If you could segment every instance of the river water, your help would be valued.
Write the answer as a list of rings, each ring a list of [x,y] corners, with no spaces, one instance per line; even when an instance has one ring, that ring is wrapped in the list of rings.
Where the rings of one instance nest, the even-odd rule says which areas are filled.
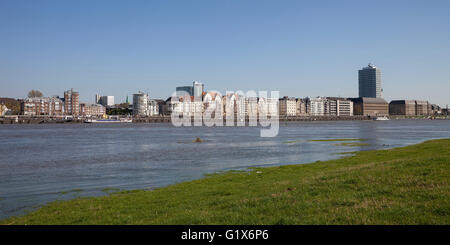
[[[54,124],[28,125],[0,125],[0,219],[15,215],[19,215],[54,200],[64,200],[80,196],[90,196],[101,195],[113,190],[150,189],[202,177],[206,173],[259,166],[268,166],[305,163],[340,158],[343,152],[389,148],[409,145],[436,138],[450,138],[450,120],[392,120],[390,121],[348,121],[281,123],[279,135],[273,138],[261,138],[259,127],[188,127],[176,128],[169,124]],[[368,145],[355,147],[343,146],[335,146],[336,142],[319,142],[310,140],[325,139],[341,139],[352,138],[364,139]],[[191,143],[197,137],[203,139],[204,143]]]

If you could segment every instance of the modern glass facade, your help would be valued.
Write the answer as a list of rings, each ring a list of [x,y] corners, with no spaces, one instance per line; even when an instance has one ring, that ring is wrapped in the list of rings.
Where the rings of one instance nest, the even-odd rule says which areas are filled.
[[[368,67],[365,67],[358,72],[359,78],[359,97],[382,98],[382,93],[383,91],[381,85],[381,70],[369,63]]]

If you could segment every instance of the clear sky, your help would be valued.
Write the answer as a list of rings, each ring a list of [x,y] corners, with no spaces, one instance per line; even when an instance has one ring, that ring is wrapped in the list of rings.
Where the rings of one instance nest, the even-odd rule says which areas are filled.
[[[279,90],[281,95],[300,97],[327,96],[358,97],[357,70],[371,62],[381,68],[385,99],[422,99],[445,106],[450,103],[450,0],[416,1],[411,0],[397,1],[303,1],[223,0],[137,1],[27,0],[0,0],[0,97],[24,98],[30,89],[40,89],[46,96],[63,95],[63,91],[72,88],[80,92],[82,102],[94,102],[94,94],[115,95],[117,104],[139,90],[148,92],[151,98],[167,98],[177,86],[190,85],[194,79],[203,82],[207,90],[217,90],[223,93],[227,90]]]

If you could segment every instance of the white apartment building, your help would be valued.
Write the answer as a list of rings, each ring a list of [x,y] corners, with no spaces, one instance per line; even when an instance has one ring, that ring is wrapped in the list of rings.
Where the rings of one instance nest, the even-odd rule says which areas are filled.
[[[338,108],[337,112],[337,116],[353,116],[353,102],[349,100],[338,100],[337,103],[337,108]]]
[[[175,112],[178,114],[189,115],[193,116],[196,113],[203,113],[204,109],[204,105],[202,101],[198,99],[198,101],[194,99],[194,96],[186,96],[182,97],[171,97],[169,101],[165,102],[168,103],[168,109],[169,113],[171,113]]]
[[[152,99],[149,99],[148,102],[148,108],[149,116],[155,116],[159,115],[159,106],[157,101]]]
[[[115,102],[114,101],[114,96],[102,96],[100,100],[101,103],[100,104],[106,107],[113,106],[114,106]]]
[[[138,116],[154,116],[159,115],[159,106],[157,101],[153,99],[149,99],[148,95],[141,92],[140,92],[136,94],[133,94],[133,115]]]
[[[297,114],[297,100],[294,98],[289,98],[286,96],[280,99],[279,100],[279,112],[280,116],[296,116]]]
[[[236,93],[231,93],[226,95],[222,97],[223,107],[223,112],[224,116],[229,115],[227,114],[232,113],[237,117],[238,117],[242,118],[248,115],[248,98],[245,97]]]
[[[313,98],[309,99],[309,112],[311,116],[324,116],[326,111],[325,108],[327,99],[322,97],[315,97],[317,98]]]
[[[328,97],[326,102],[325,105],[325,115],[336,116],[353,116],[353,102],[344,98],[336,97]]]
[[[101,96],[98,94],[96,94],[95,97],[95,102],[96,104],[100,104],[106,107],[113,106],[115,105],[114,98],[114,96]]]
[[[270,117],[279,115],[279,99],[277,98],[266,98],[260,97],[258,100],[257,110],[258,108],[258,114],[265,114]]]

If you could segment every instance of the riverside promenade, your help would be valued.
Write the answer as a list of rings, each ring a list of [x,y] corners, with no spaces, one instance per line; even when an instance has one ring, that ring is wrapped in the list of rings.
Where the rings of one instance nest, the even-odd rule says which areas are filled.
[[[33,117],[18,115],[20,116],[8,116],[0,118],[0,124],[23,124],[62,123],[82,123],[88,118],[80,118],[55,117],[41,116]],[[294,116],[286,117],[280,116],[279,120],[282,122],[310,121],[338,121],[361,120],[371,120],[371,118],[366,116]],[[152,117],[134,117],[132,120],[133,123],[171,123],[171,116],[154,116]],[[246,118],[246,123],[250,119]],[[224,121],[226,120],[224,117]]]

